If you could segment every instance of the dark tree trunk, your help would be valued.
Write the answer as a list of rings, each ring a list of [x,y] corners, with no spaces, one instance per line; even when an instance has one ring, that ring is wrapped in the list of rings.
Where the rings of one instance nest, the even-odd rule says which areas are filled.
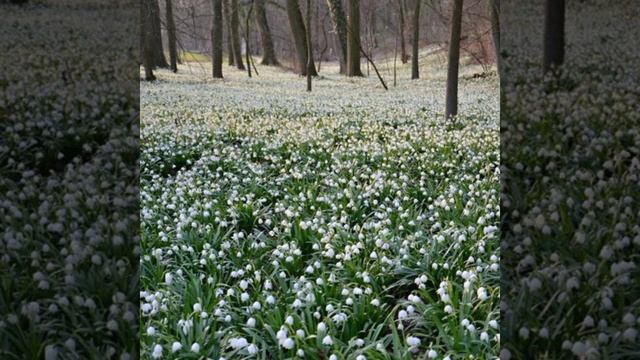
[[[255,1],[251,0],[249,9],[246,14],[245,21],[245,41],[246,49],[245,54],[247,66],[248,77],[250,78],[252,77],[251,66],[251,57],[249,37],[250,37],[250,30],[249,26],[252,10],[253,10],[254,2]]]
[[[152,11],[151,15],[152,33],[152,40],[154,63],[155,66],[166,68],[169,67],[164,54],[161,33],[160,8],[159,6],[158,0],[152,0]]]
[[[412,51],[412,79],[419,79],[419,55],[418,57],[419,49],[419,38],[420,8],[421,0],[416,0],[416,2],[413,17],[413,28]]]
[[[460,46],[463,0],[454,0],[453,14],[451,24],[451,34],[449,48],[447,82],[446,93],[446,117],[449,118],[457,115],[458,99],[458,76],[459,68]]]
[[[245,70],[245,68],[242,60],[242,56],[240,40],[239,29],[239,11],[238,0],[231,0],[231,25],[230,23],[231,31],[232,44],[233,50],[235,63],[236,67],[240,70]]]
[[[340,73],[346,73],[347,51],[347,33],[346,16],[342,4],[342,0],[327,0],[327,3],[335,29],[337,36],[340,54],[339,55],[340,69]]]
[[[545,73],[557,68],[563,64],[564,58],[564,33],[565,11],[565,0],[546,0],[545,18],[544,47],[543,68]]]
[[[492,35],[494,45],[496,61],[496,65],[499,75],[500,73],[501,58],[500,51],[500,23],[499,19],[500,13],[500,0],[490,0],[491,21]]]
[[[276,66],[279,65],[275,52],[271,31],[269,27],[266,13],[265,0],[255,0],[256,20],[260,35],[263,52],[263,57],[261,63],[263,65],[272,65]]]
[[[153,73],[153,52],[152,35],[153,31],[152,26],[152,9],[153,5],[150,0],[142,0],[140,9],[141,23],[141,54],[142,61],[145,71],[145,81],[152,81],[156,79]]]
[[[228,61],[228,65],[231,66],[235,65],[235,62],[233,46],[231,34],[231,21],[230,0],[224,0],[223,11],[224,9],[224,20],[226,24],[226,39],[227,47]]]
[[[351,77],[356,76],[363,76],[360,66],[360,4],[360,0],[347,0],[347,13],[348,17],[347,32],[347,70],[346,75]]]
[[[401,62],[405,65],[408,61],[409,56],[406,51],[405,30],[406,25],[405,24],[405,9],[404,0],[398,0],[399,8],[399,27],[401,54]]]
[[[306,77],[307,81],[307,91],[310,92],[312,91],[312,74],[311,76],[312,68],[312,59],[313,57],[311,49],[312,49],[311,32],[311,0],[307,0],[306,19],[307,28],[306,37],[308,53],[307,66],[307,73]]]
[[[166,14],[168,41],[170,61],[170,67],[173,72],[177,72],[177,51],[176,36],[174,19],[173,17],[172,0],[165,0]]]
[[[222,0],[212,0],[213,10],[212,38],[212,74],[214,78],[223,78],[222,70],[223,54],[222,52],[223,48],[223,25],[222,4]]]
[[[307,49],[306,36],[306,28],[303,19],[298,0],[286,0],[286,8],[289,22],[295,45],[297,57],[297,69],[300,75],[306,76],[309,67],[311,70],[311,76],[318,76],[313,61],[313,55],[310,60],[313,66],[307,66],[309,54],[312,54],[312,49]]]

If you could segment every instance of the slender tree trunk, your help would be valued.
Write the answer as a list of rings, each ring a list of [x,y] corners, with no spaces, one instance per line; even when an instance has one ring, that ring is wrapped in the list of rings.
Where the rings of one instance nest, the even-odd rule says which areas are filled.
[[[230,7],[231,9],[230,0],[224,0],[223,8],[224,12],[224,20],[226,24],[226,39],[227,47],[228,61],[228,65],[231,66],[235,65],[234,51],[231,33],[232,33],[231,28],[231,14]]]
[[[239,70],[246,70],[242,60],[241,45],[240,41],[239,28],[239,9],[238,0],[231,0],[231,31],[232,45],[234,54],[234,58],[236,66]]]
[[[399,10],[399,30],[400,38],[401,58],[401,62],[405,65],[408,61],[409,56],[406,51],[405,30],[406,25],[405,24],[405,10],[404,0],[398,0]]]
[[[500,15],[500,0],[490,0],[491,22],[492,32],[492,36],[494,44],[496,63],[497,70],[500,76],[501,55],[500,54],[500,23],[499,19]]]
[[[145,81],[152,81],[156,79],[153,73],[153,50],[152,37],[153,33],[151,16],[152,17],[152,6],[150,0],[143,0],[140,10],[141,22],[142,56],[141,56],[143,65],[145,70]]]
[[[251,0],[249,9],[247,12],[245,19],[245,42],[246,50],[245,54],[247,66],[248,77],[250,78],[252,77],[251,66],[250,45],[249,40],[250,32],[249,23],[251,15],[253,8],[254,2],[255,1]]]
[[[310,92],[312,91],[312,79],[311,72],[313,63],[312,62],[313,55],[311,49],[312,49],[311,32],[311,0],[307,0],[306,19],[307,29],[306,36],[308,53],[307,66],[307,77],[306,75],[307,83],[307,91]]]
[[[340,73],[346,73],[347,51],[347,33],[346,16],[342,4],[342,0],[327,0],[327,3],[336,32],[339,45],[339,51]]]
[[[564,33],[565,11],[565,0],[546,0],[544,42],[544,47],[543,68],[545,73],[557,68],[563,64],[564,58]]]
[[[347,71],[346,75],[351,77],[356,76],[363,76],[360,66],[360,0],[347,0],[347,7],[348,20],[347,31]]]
[[[177,72],[177,53],[176,36],[174,19],[173,17],[172,0],[165,0],[167,30],[170,61],[170,67],[173,72]]]
[[[255,0],[256,20],[260,35],[263,52],[263,57],[261,63],[263,65],[272,65],[276,66],[279,65],[275,52],[271,31],[269,27],[266,13],[265,0]]]
[[[312,66],[308,68],[307,64],[310,52],[312,55],[312,49],[307,49],[306,36],[306,28],[303,19],[298,0],[286,0],[286,7],[288,18],[296,49],[297,59],[297,68],[300,75],[307,76],[307,69],[310,68],[312,76],[318,76],[313,61],[313,56],[311,56],[311,60]]]
[[[152,27],[152,41],[154,61],[154,65],[160,67],[166,68],[169,67],[164,54],[163,50],[163,46],[161,32],[160,8],[159,5],[158,0],[151,0],[154,2],[151,3],[152,7],[151,19]]]
[[[453,15],[451,25],[451,34],[449,48],[447,82],[446,93],[446,117],[450,118],[457,115],[458,99],[458,78],[459,68],[460,46],[463,0],[454,0]]]
[[[413,17],[413,28],[412,51],[412,79],[419,79],[419,36],[420,14],[420,10],[421,0],[416,0],[416,2]]]
[[[223,23],[222,4],[222,0],[212,0],[213,10],[212,38],[212,73],[214,78],[223,78],[222,70],[223,54],[222,52],[223,48]]]

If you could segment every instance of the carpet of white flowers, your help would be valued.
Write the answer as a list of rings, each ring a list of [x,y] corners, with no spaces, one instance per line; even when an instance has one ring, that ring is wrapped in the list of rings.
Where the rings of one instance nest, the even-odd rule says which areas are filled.
[[[503,359],[543,358],[554,359],[639,359],[640,355],[640,224],[640,59],[638,31],[640,15],[636,2],[568,1],[566,63],[559,78],[541,79],[541,54],[543,1],[527,1],[515,1],[504,16],[504,49],[508,53],[504,92],[506,100],[501,119],[502,174],[504,178],[502,264],[502,311]]]
[[[375,78],[350,80],[333,74],[315,80],[313,93],[305,93],[303,77],[259,66],[260,76],[251,78],[226,66],[224,81],[207,80],[209,63],[174,74],[158,70],[159,81],[141,84],[142,129],[141,186],[142,253],[141,260],[141,357],[158,359],[402,359],[495,359],[499,351],[499,185],[498,82],[496,76],[473,78],[467,67],[461,82],[461,118],[453,125],[442,120],[445,84],[442,69],[424,70],[425,80],[409,81],[404,71],[398,87],[384,93]]]
[[[136,60],[138,39],[130,36],[138,26],[131,9],[106,6],[85,8],[64,6],[59,3],[49,7],[0,5],[3,20],[0,24],[0,224],[0,359],[134,359],[138,353],[137,273],[139,252],[138,189],[138,109]]]

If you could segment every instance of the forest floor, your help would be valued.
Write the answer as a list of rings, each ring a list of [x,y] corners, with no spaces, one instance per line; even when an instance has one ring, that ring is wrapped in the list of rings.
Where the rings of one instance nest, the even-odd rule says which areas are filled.
[[[146,358],[281,359],[297,357],[313,359],[386,359],[495,357],[499,350],[499,105],[499,87],[496,75],[478,78],[479,66],[462,66],[459,118],[454,124],[443,119],[446,72],[442,66],[422,71],[422,79],[410,81],[407,64],[399,69],[396,87],[390,69],[383,62],[378,64],[390,88],[385,92],[372,72],[369,78],[347,79],[337,74],[335,65],[322,64],[321,76],[313,81],[313,93],[305,92],[305,79],[288,72],[258,65],[259,76],[248,78],[246,73],[224,66],[225,80],[210,79],[210,63],[191,63],[176,74],[158,69],[155,83],[141,82],[141,198],[142,241],[140,302],[142,313],[141,357]]]

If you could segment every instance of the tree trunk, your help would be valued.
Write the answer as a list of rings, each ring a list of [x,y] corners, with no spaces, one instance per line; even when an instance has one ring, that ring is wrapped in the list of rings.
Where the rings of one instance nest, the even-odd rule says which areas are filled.
[[[490,0],[491,22],[492,34],[494,45],[496,61],[496,65],[499,75],[500,73],[500,65],[501,61],[500,56],[500,24],[499,20],[500,10],[500,0]]]
[[[177,72],[177,53],[176,36],[174,19],[173,17],[172,0],[165,0],[166,14],[168,41],[170,61],[170,67],[173,72]]]
[[[565,0],[546,0],[545,18],[544,47],[543,68],[545,73],[555,69],[562,65],[564,60],[564,32],[565,10]]]
[[[310,92],[312,91],[312,78],[311,74],[312,60],[313,57],[311,49],[312,49],[311,34],[311,0],[307,0],[306,19],[307,29],[306,36],[308,53],[307,66],[307,73],[306,77],[307,81],[307,91]]]
[[[223,54],[222,52],[223,46],[222,42],[223,36],[223,29],[222,0],[212,0],[213,10],[212,38],[212,74],[214,78],[223,78],[222,69]]]
[[[151,7],[152,40],[154,63],[155,66],[166,68],[169,66],[164,55],[161,31],[160,8],[157,0],[152,0]]]
[[[239,11],[238,0],[231,0],[231,25],[230,23],[231,31],[232,45],[236,67],[240,70],[245,70],[245,68],[242,60],[242,56],[240,40],[239,29]]]
[[[255,1],[251,0],[249,9],[246,14],[245,21],[245,45],[246,49],[245,54],[247,66],[248,77],[250,78],[252,77],[251,68],[251,61],[250,44],[249,39],[250,35],[250,31],[249,24],[251,15],[253,8],[254,2]]]
[[[339,51],[340,73],[346,73],[347,53],[347,33],[346,16],[342,4],[342,0],[327,0],[327,3],[335,29],[337,36],[339,44]]]
[[[228,61],[228,65],[231,66],[235,65],[235,62],[233,46],[231,34],[232,33],[231,28],[231,21],[230,0],[224,0],[223,11],[224,9],[224,20],[226,23],[226,37],[227,47]]]
[[[401,62],[405,65],[408,61],[409,56],[406,51],[406,47],[405,34],[404,35],[406,24],[405,26],[405,21],[404,0],[398,0],[399,8],[399,26],[400,30],[399,32],[400,36],[401,58]]]
[[[143,65],[145,70],[145,81],[152,81],[156,79],[153,73],[153,52],[152,35],[153,31],[152,26],[152,7],[151,0],[143,0],[140,10],[141,22],[141,32],[142,52],[141,56]]]
[[[420,8],[421,0],[416,0],[416,2],[413,17],[413,28],[412,51],[412,79],[419,79],[419,55],[418,57],[419,49],[419,38]]]
[[[271,31],[269,27],[266,13],[265,0],[255,0],[256,19],[261,39],[261,43],[263,51],[263,58],[261,62],[262,65],[272,65],[276,66],[279,65],[275,52]]]
[[[318,76],[313,61],[313,56],[311,56],[311,67],[307,66],[309,54],[313,54],[311,49],[307,49],[306,36],[306,28],[303,19],[298,0],[286,0],[286,8],[289,22],[295,45],[297,57],[297,69],[300,75],[307,76],[308,67],[311,71],[311,76]]]
[[[453,14],[451,24],[451,34],[449,48],[447,82],[446,93],[446,117],[450,118],[457,115],[458,97],[458,77],[459,67],[460,49],[461,27],[463,3],[463,0],[454,0]]]
[[[363,76],[360,66],[360,0],[347,0],[347,7],[348,20],[347,31],[347,70],[346,75],[351,77],[356,76]]]

